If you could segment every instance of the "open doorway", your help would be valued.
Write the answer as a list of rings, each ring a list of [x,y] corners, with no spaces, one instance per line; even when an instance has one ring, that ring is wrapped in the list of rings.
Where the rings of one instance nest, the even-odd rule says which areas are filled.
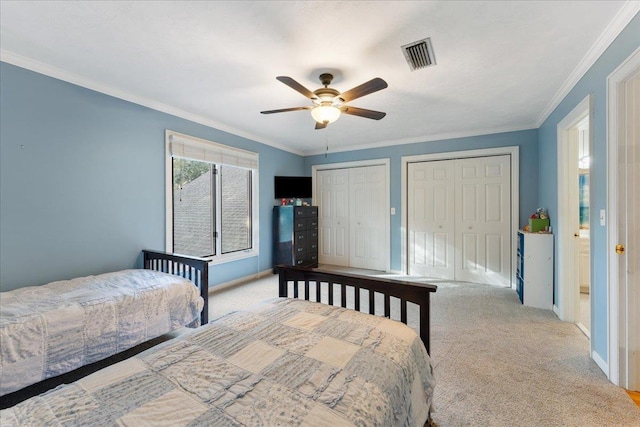
[[[579,122],[576,127],[578,142],[578,218],[579,221],[578,242],[579,251],[578,260],[579,304],[576,322],[578,326],[588,337],[590,336],[591,314],[590,293],[591,295],[590,272],[590,202],[590,164],[589,137],[589,115]]]
[[[590,236],[590,224],[589,183],[590,169],[589,154],[591,150],[592,128],[592,96],[587,96],[557,125],[558,159],[558,211],[557,240],[558,296],[554,308],[560,319],[575,323],[590,339],[592,298],[590,278],[591,263]]]

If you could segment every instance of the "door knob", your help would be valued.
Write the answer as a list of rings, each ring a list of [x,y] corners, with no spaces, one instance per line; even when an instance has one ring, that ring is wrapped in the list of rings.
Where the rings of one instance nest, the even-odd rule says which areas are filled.
[[[624,254],[625,252],[625,246],[622,244],[617,244],[615,248],[617,254]]]
[[[574,237],[579,237],[579,233],[574,233]]]

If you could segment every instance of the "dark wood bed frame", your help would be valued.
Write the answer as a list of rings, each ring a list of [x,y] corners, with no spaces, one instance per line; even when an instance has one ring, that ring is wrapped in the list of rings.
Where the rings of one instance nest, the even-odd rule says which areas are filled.
[[[204,299],[204,306],[201,315],[201,325],[208,324],[208,287],[209,283],[208,274],[208,261],[205,259],[151,250],[142,250],[143,256],[143,268],[163,272],[180,276],[193,282],[200,292],[200,296]]]
[[[360,290],[368,290],[369,314],[375,314],[375,293],[383,294],[384,299],[384,316],[391,317],[391,297],[399,298],[401,304],[399,321],[407,324],[407,303],[412,302],[420,307],[419,334],[428,352],[430,352],[430,293],[437,291],[437,286],[430,284],[422,284],[389,279],[336,272],[322,269],[285,266],[278,266],[274,269],[279,275],[279,296],[298,298],[320,302],[321,290],[323,286],[328,295],[328,303],[334,306],[334,285],[339,287],[341,295],[339,305],[347,308],[347,288],[354,289],[354,309],[360,311]],[[208,324],[208,261],[204,259],[150,250],[143,250],[143,268],[178,275],[192,281],[197,286],[205,302],[201,316],[201,325]],[[112,356],[58,376],[50,378],[3,396],[0,400],[0,410],[12,406],[26,399],[42,393],[64,383],[72,382],[129,357],[171,338],[162,336]],[[310,283],[314,283],[316,288],[315,296],[310,294]],[[290,282],[293,282],[293,295],[288,295]],[[301,283],[303,292],[299,292]]]
[[[407,324],[407,308],[409,302],[418,305],[420,311],[419,318],[420,336],[428,352],[430,352],[430,294],[438,289],[436,285],[345,273],[316,268],[280,265],[275,267],[274,271],[279,274],[279,297],[300,298],[300,282],[304,299],[320,302],[323,287],[328,295],[328,304],[347,307],[347,289],[353,289],[355,311],[361,311],[361,297],[360,290],[368,290],[368,314],[376,314],[375,293],[381,294],[383,298],[384,317],[391,317],[391,297],[400,299],[400,322]],[[192,281],[198,288],[205,302],[201,317],[201,325],[208,324],[208,263],[205,259],[143,249],[143,267],[180,276]],[[338,305],[334,298],[334,285],[339,286],[341,297]],[[321,284],[315,287],[315,295],[310,294],[310,283]],[[293,282],[293,295],[289,295],[289,282]]]
[[[72,371],[64,373],[55,377],[48,378],[39,382],[0,397],[0,409],[4,409],[15,405],[27,399],[52,389],[60,385],[78,380],[101,369],[131,357],[145,350],[172,338],[171,333],[150,340],[99,361],[78,368]],[[204,299],[204,306],[201,315],[201,325],[208,323],[208,264],[207,260],[191,257],[171,254],[159,251],[143,250],[143,268],[155,270],[177,275],[192,281],[200,289],[200,294]]]
[[[321,302],[321,295],[324,289],[328,297],[328,304],[347,307],[347,293],[353,291],[354,309],[361,312],[361,300],[360,289],[368,290],[368,308],[369,314],[375,314],[375,293],[383,294],[384,316],[390,318],[391,312],[391,296],[400,300],[400,319],[395,319],[407,324],[407,304],[410,302],[418,305],[420,310],[419,319],[419,334],[429,354],[430,354],[430,294],[438,289],[436,285],[337,272],[318,268],[309,268],[280,265],[275,267],[275,271],[279,274],[279,297],[288,297],[290,281],[293,282],[293,298],[300,298],[300,285],[302,285],[302,296],[306,300]],[[334,284],[340,288],[340,299],[339,304],[334,304]],[[315,294],[310,294],[310,282],[315,284]]]

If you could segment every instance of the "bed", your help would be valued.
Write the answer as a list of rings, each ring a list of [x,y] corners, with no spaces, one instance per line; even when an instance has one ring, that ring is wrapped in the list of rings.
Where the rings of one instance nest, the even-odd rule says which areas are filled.
[[[360,426],[423,425],[428,421],[434,385],[433,366],[428,354],[429,294],[436,291],[436,286],[333,273],[321,270],[279,266],[280,296],[244,310],[230,313],[196,329],[70,384],[61,386],[0,412],[1,425],[155,425],[225,426],[256,425],[307,425]],[[410,304],[418,307],[419,331],[384,316],[397,313],[405,323],[415,310]],[[316,297],[331,298],[331,304],[313,301]],[[356,311],[356,306],[372,313],[381,312],[382,317]]]
[[[167,262],[166,254],[144,250],[144,269],[121,271],[54,282],[44,285],[21,288],[0,294],[0,397],[49,378],[58,376],[124,351],[144,342],[185,326],[196,327],[207,320],[207,313],[202,310],[207,300],[200,294],[207,289],[195,287],[193,279],[199,280],[206,271],[200,265],[198,274],[188,263],[197,263],[198,260],[182,257],[174,257],[172,262]]]

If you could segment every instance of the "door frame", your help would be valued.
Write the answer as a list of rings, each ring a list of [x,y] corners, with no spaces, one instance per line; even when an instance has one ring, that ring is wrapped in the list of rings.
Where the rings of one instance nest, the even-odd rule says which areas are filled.
[[[391,258],[390,253],[391,249],[390,238],[390,224],[391,220],[390,215],[390,158],[381,158],[376,159],[335,163],[321,164],[312,166],[312,172],[313,204],[317,206],[318,200],[316,199],[317,191],[316,187],[317,183],[317,171],[337,169],[346,169],[371,166],[384,166],[385,180],[385,196],[383,200],[385,204],[384,209],[385,214],[384,247],[387,249],[385,255],[385,271],[390,273],[390,262]]]
[[[623,143],[618,137],[619,117],[625,114],[624,107],[620,110],[620,85],[625,83],[637,70],[640,66],[640,48],[638,48],[613,71],[607,78],[607,103],[606,107],[607,115],[606,125],[607,131],[607,202],[608,220],[607,229],[607,250],[608,308],[608,367],[604,364],[601,368],[607,373],[610,381],[618,386],[629,387],[629,378],[624,378],[624,373],[629,373],[620,362],[621,353],[620,346],[626,344],[620,337],[621,326],[619,317],[620,311],[620,295],[624,294],[623,284],[619,283],[619,263],[615,248],[618,243],[618,181],[617,176],[618,160],[618,146]],[[623,325],[627,331],[630,325]],[[622,355],[629,353],[623,350]],[[640,313],[635,312],[636,317]],[[629,314],[625,317],[629,320]]]
[[[579,257],[577,237],[573,235],[579,230],[577,187],[578,177],[578,151],[577,138],[573,143],[571,133],[582,120],[588,116],[589,122],[589,152],[593,154],[593,95],[589,94],[560,121],[557,126],[557,201],[558,205],[556,239],[556,266],[558,273],[557,279],[558,297],[553,306],[553,310],[561,320],[576,323],[579,305]],[[593,314],[590,319],[589,331],[593,331]],[[590,262],[590,277],[594,277],[592,262]],[[593,212],[591,200],[590,196],[590,212]],[[593,292],[590,292],[590,304],[591,304]],[[591,215],[591,224],[593,227],[593,215]],[[594,241],[590,238],[590,245]]]
[[[517,246],[517,233],[519,221],[519,146],[508,146],[502,147],[468,150],[427,154],[408,156],[401,156],[401,204],[403,212],[401,222],[401,260],[402,274],[408,274],[408,231],[407,227],[408,221],[408,202],[407,189],[408,183],[407,174],[408,164],[417,162],[443,160],[447,160],[478,157],[486,157],[504,155],[510,155],[511,161],[511,237],[511,288],[515,288],[516,279],[515,274],[515,269],[517,254],[515,249]]]

